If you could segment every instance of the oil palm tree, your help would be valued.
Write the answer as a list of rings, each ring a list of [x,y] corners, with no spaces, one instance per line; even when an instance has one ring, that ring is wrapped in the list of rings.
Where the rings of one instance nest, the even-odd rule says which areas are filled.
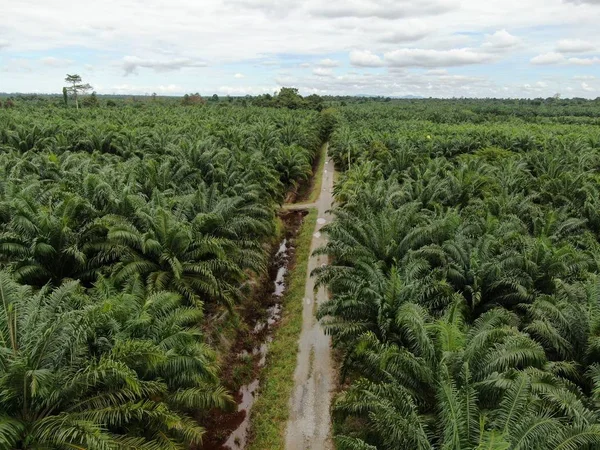
[[[595,413],[586,407],[579,394],[571,390],[569,382],[545,369],[548,364],[542,348],[517,328],[518,316],[501,309],[490,311],[479,318],[471,328],[466,327],[458,309],[452,308],[442,320],[434,320],[421,308],[406,303],[397,318],[403,340],[383,342],[372,333],[365,333],[355,348],[350,369],[354,381],[337,399],[334,411],[346,432],[335,437],[339,447],[347,449],[374,448],[453,448],[457,449],[494,448],[547,448],[585,448],[600,444],[600,431]]]
[[[12,198],[7,206],[10,219],[0,237],[0,253],[3,263],[9,267],[20,282],[41,286],[49,282],[57,287],[64,278],[75,278],[83,274],[87,261],[83,248],[86,240],[86,222],[94,217],[95,213],[90,204],[78,195],[71,193],[50,192],[41,193],[37,199],[26,193]]]
[[[28,287],[18,285],[5,272],[0,272],[0,296],[2,303],[0,310],[0,382],[2,394],[0,398],[0,448],[85,448],[94,449],[127,448],[165,448],[200,442],[203,431],[191,418],[170,408],[168,402],[161,399],[169,396],[169,387],[158,378],[144,380],[126,361],[124,350],[135,348],[141,350],[135,341],[120,341],[108,352],[98,355],[92,352],[89,343],[90,339],[103,340],[93,326],[101,310],[86,296],[77,282],[68,282],[53,290],[45,287],[36,294]],[[138,351],[136,365],[153,365],[155,354]],[[173,404],[178,401],[177,392],[171,394]],[[183,399],[191,398],[184,392]]]
[[[237,284],[243,277],[243,269],[232,260],[231,255],[236,252],[235,242],[229,240],[195,232],[192,224],[179,220],[168,210],[158,207],[154,209],[140,210],[135,213],[135,223],[119,216],[106,216],[97,222],[98,226],[106,230],[106,240],[92,244],[91,248],[99,253],[92,264],[115,264],[110,270],[116,283],[126,283],[131,276],[141,276],[150,293],[166,290],[177,292],[184,296],[190,304],[201,305],[204,300],[215,301],[231,307],[239,296]]]

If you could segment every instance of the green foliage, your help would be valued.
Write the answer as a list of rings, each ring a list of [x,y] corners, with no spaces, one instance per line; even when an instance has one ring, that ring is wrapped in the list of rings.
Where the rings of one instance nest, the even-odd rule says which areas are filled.
[[[298,89],[294,88],[282,87],[279,92],[275,100],[276,105],[280,107],[291,109],[299,109],[303,106],[303,101],[302,97],[298,93]]]
[[[2,339],[0,387],[2,392],[0,399],[3,422],[0,444],[5,448],[61,448],[69,446],[82,446],[86,448],[121,448],[125,440],[142,445],[162,447],[168,442],[199,443],[203,430],[186,414],[189,409],[223,406],[232,401],[217,384],[210,352],[198,341],[199,331],[194,328],[195,315],[178,307],[180,299],[166,292],[144,298],[138,294],[114,294],[121,298],[104,297],[106,292],[94,299],[88,297],[76,281],[66,282],[55,290],[44,288],[35,294],[29,287],[17,285],[7,273],[0,272],[0,335]],[[111,328],[112,334],[101,334],[107,326]]]
[[[318,112],[251,108],[190,108],[155,101],[113,104],[119,108],[83,108],[75,117],[73,110],[33,104],[0,112],[0,320],[0,448],[87,448],[91,449],[134,448],[158,449],[195,447],[202,441],[204,416],[213,408],[232,408],[232,396],[220,385],[216,354],[203,335],[206,324],[241,304],[250,281],[266,271],[268,246],[275,231],[276,213],[287,192],[310,174],[312,160],[321,147]]]
[[[76,108],[79,109],[79,105],[78,98],[80,93],[83,94],[87,92],[92,89],[92,86],[87,83],[83,83],[80,75],[76,74],[67,74],[64,81],[70,85],[63,89],[63,97],[65,94],[65,90],[72,95],[75,101]]]
[[[201,97],[199,93],[194,93],[196,94],[185,94],[182,99],[181,104],[185,106],[200,105],[204,104],[205,100]]]
[[[98,107],[99,105],[99,101],[98,99],[95,91],[93,91],[89,96],[84,98],[83,103],[84,106],[89,107]]]
[[[591,103],[547,106],[533,114],[527,104],[508,117],[506,104],[493,101],[414,102],[358,105],[336,109],[336,126],[329,145],[337,166],[346,169],[335,188],[336,220],[324,228],[330,242],[317,252],[328,255],[332,264],[315,270],[318,282],[331,290],[332,300],[320,307],[318,315],[342,356],[341,382],[344,387],[334,406],[336,441],[342,449],[409,449],[420,448],[475,449],[591,449],[600,446],[600,415],[598,411],[598,325],[600,306],[598,192],[597,170],[600,166],[600,135],[594,126],[600,114]]]
[[[316,94],[312,94],[306,97],[301,96],[297,88],[287,87],[282,87],[278,93],[274,96],[267,94],[251,99],[252,103],[257,106],[283,108],[294,110],[301,109],[309,109],[321,112],[325,107],[325,102],[323,98]]]

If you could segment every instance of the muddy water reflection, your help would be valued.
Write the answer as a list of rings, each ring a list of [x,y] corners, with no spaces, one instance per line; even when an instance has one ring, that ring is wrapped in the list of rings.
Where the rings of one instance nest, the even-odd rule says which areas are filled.
[[[229,436],[223,447],[233,450],[240,450],[245,448],[247,441],[247,436],[249,429],[249,424],[250,412],[257,396],[259,385],[258,377],[248,384],[241,387],[239,391],[241,401],[238,405],[238,411],[245,413],[244,419],[240,425]],[[254,347],[251,354],[258,358],[258,367],[262,368],[265,364],[268,351],[268,345],[272,340],[272,328],[281,319],[282,307],[281,303],[278,302],[266,309],[267,317],[254,323],[253,333],[260,337],[260,344]],[[289,259],[289,246],[286,238],[281,243],[278,250],[274,256],[273,263],[273,267],[277,268],[272,295],[274,299],[278,300],[283,296],[285,289],[285,275],[287,274]],[[244,351],[238,355],[241,358],[247,357],[249,353]]]

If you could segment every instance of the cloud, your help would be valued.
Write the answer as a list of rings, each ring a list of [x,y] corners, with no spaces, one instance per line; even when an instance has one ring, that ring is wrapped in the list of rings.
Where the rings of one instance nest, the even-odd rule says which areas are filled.
[[[452,67],[481,64],[492,61],[495,57],[490,54],[472,49],[466,48],[443,50],[416,48],[404,48],[385,52],[383,58],[369,51],[354,51],[350,53],[350,61],[352,65],[360,67],[377,67],[386,65],[393,69],[396,68],[419,67],[425,68]],[[502,33],[496,37],[496,42],[499,48],[505,47],[516,42],[513,36]]]
[[[44,57],[40,59],[40,61],[43,65],[51,67],[66,67],[70,66],[73,62],[72,60],[60,58],[53,57],[49,56],[50,57]]]
[[[554,52],[548,52],[550,53],[541,54],[535,57],[530,60],[531,64],[538,65],[548,65],[561,63],[565,61],[565,57],[562,54]]]
[[[242,73],[236,73],[234,76],[234,78],[239,79],[241,79],[245,77]]]
[[[584,58],[572,57],[574,58],[570,58],[566,61],[568,64],[584,66],[588,66],[600,63],[600,57]]]
[[[301,94],[316,91],[321,94],[372,95],[386,95],[395,96],[414,95],[440,97],[465,96],[474,97],[481,96],[485,92],[496,91],[494,85],[488,78],[455,74],[442,73],[438,76],[434,74],[426,76],[409,71],[402,71],[398,72],[376,72],[346,73],[342,75],[326,78],[308,77],[291,78],[276,81],[290,83],[300,88]]]
[[[311,0],[171,0],[168,8],[161,8],[158,1],[126,0],[82,1],[86,14],[78,15],[62,0],[20,0],[10,12],[10,19],[1,23],[0,82],[3,90],[30,92],[57,92],[67,71],[40,63],[40,57],[47,56],[73,60],[73,70],[107,93],[111,86],[129,85],[152,92],[160,86],[180,85],[182,92],[215,93],[223,85],[246,88],[243,94],[279,85],[278,79],[290,79],[285,85],[298,85],[306,92],[364,93],[388,95],[403,94],[458,96],[526,95],[523,84],[535,85],[542,68],[549,93],[572,87],[574,96],[592,96],[581,88],[581,81],[600,91],[600,82],[573,79],[574,75],[594,74],[600,55],[600,30],[596,2],[580,1],[580,6],[560,0]],[[579,40],[597,44],[596,52],[576,52],[572,43],[569,52],[561,40]],[[565,57],[549,65],[530,64],[529,59],[546,52],[555,52]],[[488,82],[458,79],[461,75],[482,78]],[[334,69],[330,77],[320,71],[312,72],[315,68]],[[445,69],[450,72],[426,73],[427,69]],[[236,71],[246,75],[242,80],[234,78]],[[472,64],[460,75],[460,65]],[[93,74],[83,68],[93,63]],[[123,76],[138,72],[138,78]],[[380,68],[376,70],[361,70],[366,67]],[[189,43],[207,43],[211,45],[193,45]],[[504,95],[502,86],[510,88]]]
[[[9,42],[6,40],[0,39],[0,50],[1,50],[8,47],[9,46]]]
[[[258,62],[257,65],[265,67],[275,67],[280,65],[280,61],[273,59],[265,59]]]
[[[514,47],[520,44],[521,40],[517,37],[509,33],[506,29],[502,29],[490,35],[491,34],[486,35],[486,41],[482,44],[482,48],[494,51],[499,50],[506,50]]]
[[[24,73],[33,72],[33,68],[31,60],[22,58],[11,58],[3,65],[1,69],[3,72],[14,73]]]
[[[567,3],[573,3],[578,5],[585,4],[596,5],[600,5],[600,0],[563,0]]]
[[[446,69],[432,69],[426,71],[426,75],[431,75],[435,76],[440,75],[446,75],[448,74],[448,70]]]
[[[383,35],[379,40],[380,42],[389,43],[393,43],[395,44],[405,42],[411,42],[420,40],[427,36],[430,32],[430,30],[425,28],[411,27],[400,29]]]
[[[490,61],[492,59],[489,55],[468,49],[435,50],[431,49],[399,49],[384,54],[384,58],[387,64],[394,67],[447,67],[479,64]]]
[[[329,77],[333,76],[333,72],[331,68],[328,68],[318,67],[314,69],[313,69],[312,73],[317,76],[322,77]]]
[[[152,86],[145,86],[126,84],[122,84],[114,85],[106,89],[108,92],[120,94],[142,95],[154,92],[165,94],[182,94],[186,91],[183,87],[175,84]]]
[[[320,67],[331,68],[335,67],[339,67],[341,65],[339,61],[328,58],[324,59],[322,59],[316,64]]]
[[[327,18],[359,18],[363,19],[368,18],[375,18],[389,20],[394,20],[402,18],[435,15],[444,13],[457,8],[457,3],[452,0],[423,0],[416,2],[409,0],[348,0],[341,2],[337,2],[333,1],[320,3],[311,10],[312,15]]]
[[[531,95],[538,96],[542,95],[544,93],[548,94],[549,90],[549,86],[547,82],[542,81],[538,81],[532,84],[528,83],[521,85],[520,89]]]
[[[202,61],[196,61],[186,58],[179,58],[168,60],[145,59],[133,56],[125,56],[123,59],[122,64],[125,74],[129,74],[136,73],[139,68],[147,68],[152,69],[157,72],[165,72],[178,70],[183,68],[198,67],[207,67],[206,63]]]
[[[595,92],[595,89],[588,84],[589,83],[583,82],[581,84],[582,89],[587,92]]]
[[[596,78],[595,76],[591,75],[581,75],[577,76],[574,76],[573,79],[576,80],[595,80]]]
[[[558,42],[556,48],[557,52],[566,53],[582,53],[596,50],[596,46],[591,42],[579,39],[563,39]]]
[[[236,96],[255,95],[259,95],[268,93],[272,94],[280,90],[281,86],[221,86],[216,89],[218,93],[226,95]]]
[[[571,65],[588,66],[600,63],[600,57],[595,57],[585,58],[575,57],[567,58],[562,54],[554,52],[542,54],[531,59],[530,62],[535,65],[555,65],[559,64],[566,65]]]
[[[242,9],[259,12],[269,16],[284,17],[300,6],[294,0],[225,0],[224,5],[234,11]]]
[[[379,67],[384,65],[383,60],[377,55],[369,51],[354,50],[350,52],[350,61],[351,65],[359,67]]]

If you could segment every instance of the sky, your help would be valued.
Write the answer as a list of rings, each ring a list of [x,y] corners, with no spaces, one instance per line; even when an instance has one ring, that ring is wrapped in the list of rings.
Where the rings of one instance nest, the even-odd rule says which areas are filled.
[[[169,0],[0,0],[0,92],[59,93],[66,74],[77,73],[100,94],[173,95],[196,92],[206,95],[251,95],[273,93],[283,86],[299,88],[301,94],[448,97],[548,97],[558,93],[563,97],[600,98],[600,0]]]

